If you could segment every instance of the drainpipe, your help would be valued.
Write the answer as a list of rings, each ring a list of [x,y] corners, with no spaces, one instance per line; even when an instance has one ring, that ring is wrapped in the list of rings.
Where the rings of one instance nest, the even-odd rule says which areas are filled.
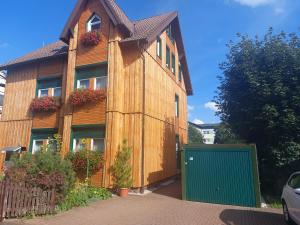
[[[144,180],[144,172],[145,160],[144,158],[145,154],[144,150],[145,144],[145,99],[146,101],[145,94],[145,83],[146,85],[145,78],[146,74],[145,65],[145,58],[144,54],[145,50],[143,46],[143,44],[142,46],[139,40],[138,43],[138,47],[140,50],[143,63],[143,75],[142,98],[143,98],[142,103],[142,140],[141,159],[141,186],[140,193],[142,193],[143,194],[145,189]]]

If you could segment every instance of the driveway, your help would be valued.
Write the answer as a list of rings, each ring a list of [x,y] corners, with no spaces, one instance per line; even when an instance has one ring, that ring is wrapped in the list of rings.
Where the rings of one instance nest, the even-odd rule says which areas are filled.
[[[193,202],[189,202],[180,200],[180,183],[176,182],[165,187],[155,192],[144,196],[131,196],[127,199],[123,199],[116,197],[106,201],[95,202],[84,208],[77,208],[65,213],[54,216],[29,220],[12,220],[6,221],[2,224],[9,225],[75,225],[283,225],[282,215],[281,210],[271,209],[254,209],[238,207],[217,205]]]

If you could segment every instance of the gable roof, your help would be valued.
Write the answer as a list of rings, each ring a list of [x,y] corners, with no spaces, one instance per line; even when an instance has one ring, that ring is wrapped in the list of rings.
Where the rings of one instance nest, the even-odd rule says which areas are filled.
[[[149,44],[156,40],[157,36],[163,32],[170,23],[173,23],[177,34],[175,38],[178,47],[179,59],[182,65],[187,94],[192,96],[193,92],[187,61],[183,41],[177,12],[172,12],[136,21],[130,21],[129,19],[116,3],[115,0],[99,0],[103,6],[114,25],[119,27],[127,36],[121,41],[124,44],[134,41],[142,40]],[[6,69],[17,64],[26,63],[37,60],[63,55],[67,55],[68,47],[67,43],[72,34],[72,30],[79,19],[81,12],[87,4],[87,0],[78,0],[78,1],[65,26],[60,36],[61,41],[51,44],[31,53],[12,61],[2,65],[0,65],[0,70]]]
[[[16,59],[8,62],[4,64],[0,65],[0,70],[8,69],[9,67],[31,62],[48,58],[52,58],[60,56],[67,55],[68,53],[68,45],[61,41],[60,41],[53,43],[41,48],[26,55]]]

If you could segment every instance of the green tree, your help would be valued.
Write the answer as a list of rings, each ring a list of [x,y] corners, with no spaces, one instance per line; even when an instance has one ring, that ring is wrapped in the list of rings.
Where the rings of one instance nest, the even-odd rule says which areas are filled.
[[[261,41],[257,37],[253,39],[247,36],[238,35],[238,43],[229,42],[229,52],[225,61],[220,65],[223,75],[220,79],[221,83],[218,89],[218,95],[215,100],[220,109],[219,114],[223,122],[228,123],[234,132],[248,142],[256,143],[258,148],[258,155],[261,167],[276,168],[286,165],[293,161],[300,159],[300,55],[300,38],[295,34],[286,34],[282,32],[279,34],[274,34],[271,28]],[[261,174],[262,178],[266,178],[265,170],[261,170]]]
[[[202,144],[204,143],[203,136],[199,130],[194,126],[189,124],[188,129],[188,142],[189,144],[198,143]]]
[[[243,142],[240,140],[239,139],[236,134],[234,134],[229,126],[230,125],[224,124],[226,123],[221,123],[215,130],[215,144],[235,144]]]

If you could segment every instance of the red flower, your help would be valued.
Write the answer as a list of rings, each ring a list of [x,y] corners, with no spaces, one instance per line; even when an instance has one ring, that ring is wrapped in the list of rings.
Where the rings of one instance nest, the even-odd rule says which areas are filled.
[[[80,40],[82,44],[86,47],[88,47],[98,45],[101,39],[100,33],[97,31],[92,31],[90,32],[89,32],[82,34]]]
[[[89,103],[95,103],[100,101],[104,101],[106,98],[106,89],[93,90],[89,89],[80,89],[75,91],[70,95],[69,102],[74,106],[78,106]]]
[[[57,110],[59,106],[59,98],[53,97],[40,97],[42,98],[37,98],[33,99],[33,100],[30,106],[30,110],[33,112],[53,112]]]

